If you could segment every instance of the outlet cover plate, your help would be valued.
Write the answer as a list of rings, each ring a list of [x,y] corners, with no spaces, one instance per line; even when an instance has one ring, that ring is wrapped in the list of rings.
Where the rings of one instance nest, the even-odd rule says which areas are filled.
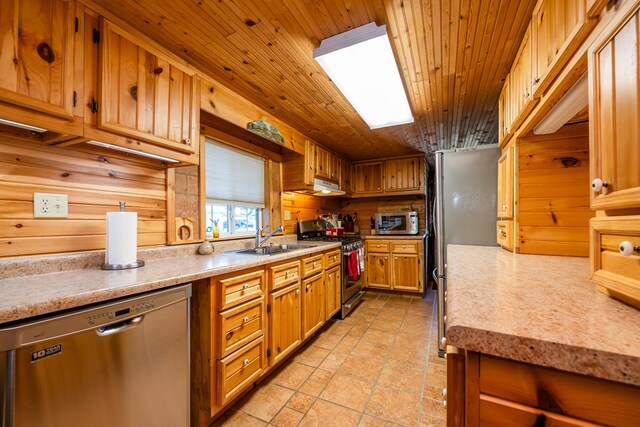
[[[34,218],[68,218],[68,195],[64,194],[34,193]]]
[[[288,210],[284,210],[284,219],[285,221],[289,221],[291,218],[291,212]]]

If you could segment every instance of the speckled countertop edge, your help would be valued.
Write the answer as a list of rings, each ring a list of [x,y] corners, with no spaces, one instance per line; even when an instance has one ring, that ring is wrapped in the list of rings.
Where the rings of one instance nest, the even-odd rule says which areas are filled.
[[[141,268],[117,271],[105,271],[96,266],[89,266],[79,269],[26,276],[8,278],[0,280],[0,324],[12,322],[105,301],[194,281],[249,268],[262,266],[284,260],[340,247],[339,243],[314,242],[312,248],[300,249],[288,253],[265,256],[245,255],[230,253],[207,255],[187,255],[147,260],[145,266]]]
[[[362,236],[364,240],[376,240],[380,239],[393,240],[422,240],[424,236],[423,234],[419,234],[415,235],[370,235]]]
[[[640,312],[595,290],[595,286],[589,279],[589,259],[585,258],[530,255],[518,255],[493,247],[449,245],[447,277],[447,340],[449,345],[500,357],[614,381],[640,386]]]

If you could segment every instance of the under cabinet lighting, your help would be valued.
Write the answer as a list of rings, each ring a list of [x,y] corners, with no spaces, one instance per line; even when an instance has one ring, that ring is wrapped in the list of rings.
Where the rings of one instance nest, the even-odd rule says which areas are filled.
[[[409,123],[414,121],[401,78],[386,31],[386,25],[378,26],[373,22],[321,41],[320,47],[313,50],[313,56],[362,118],[373,129]]]
[[[588,78],[586,72],[566,93],[533,130],[534,135],[552,134],[556,132],[588,104]]]
[[[169,158],[157,155],[139,151],[115,145],[93,140],[86,141],[87,145],[88,144],[102,147],[116,150],[132,154],[134,154],[150,158],[156,159],[167,162],[175,163],[179,163],[179,161]]]
[[[48,131],[46,129],[21,123],[3,119],[0,119],[0,124],[3,124],[27,130],[39,133],[43,133]]]

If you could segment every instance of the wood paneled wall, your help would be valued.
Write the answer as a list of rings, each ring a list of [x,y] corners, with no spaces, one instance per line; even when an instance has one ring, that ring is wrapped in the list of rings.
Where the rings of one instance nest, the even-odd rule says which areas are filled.
[[[587,123],[562,127],[556,134],[530,137],[519,141],[519,174],[518,181],[519,203],[519,215],[518,233],[520,254],[542,254],[576,256],[588,256],[589,248],[589,219],[594,215],[589,206],[590,185],[589,176],[589,141]]]
[[[201,235],[200,224],[200,203],[199,166],[190,166],[175,168],[175,218],[183,217],[190,218],[193,222],[193,240],[199,240]]]
[[[284,192],[282,198],[282,211],[290,211],[290,219],[283,221],[286,234],[297,232],[296,225],[297,221],[317,218],[320,214],[341,213],[341,204],[339,199],[327,197],[321,197],[291,192]]]
[[[138,215],[138,246],[162,245],[166,244],[166,210],[165,169],[156,161],[141,160],[110,150],[101,151],[94,147],[92,153],[47,146],[0,137],[0,257],[105,249],[105,213],[111,211],[118,211],[118,201],[126,201],[128,211],[136,211]],[[34,219],[33,210],[33,192],[67,194],[69,201],[69,215],[67,219]]]
[[[420,229],[426,229],[426,203],[424,196],[401,196],[374,198],[346,199],[342,202],[342,213],[353,215],[356,211],[358,214],[358,225],[362,231],[370,229],[370,218],[375,216],[376,212],[387,212],[413,210],[418,213],[419,225]]]

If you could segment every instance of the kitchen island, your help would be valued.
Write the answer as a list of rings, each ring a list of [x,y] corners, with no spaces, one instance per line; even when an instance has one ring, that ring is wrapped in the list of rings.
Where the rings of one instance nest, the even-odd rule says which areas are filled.
[[[490,417],[500,403],[500,413],[514,415],[503,406],[513,403],[521,413],[538,416],[561,416],[600,421],[639,419],[640,379],[640,311],[597,292],[589,277],[589,260],[585,258],[527,255],[516,255],[496,247],[448,245],[447,318],[449,420],[453,423],[466,419],[467,425],[500,421]],[[576,410],[562,394],[570,389],[574,395],[582,388],[581,404],[591,406],[591,398],[603,400],[597,389],[605,390],[616,404],[606,410],[597,404],[589,411]],[[599,410],[601,419],[588,418]],[[505,384],[492,384],[499,376]],[[605,418],[613,412],[622,418]],[[626,407],[629,398],[635,407]],[[625,395],[617,401],[618,392]],[[486,372],[494,378],[482,376]],[[592,392],[584,392],[588,386]]]

